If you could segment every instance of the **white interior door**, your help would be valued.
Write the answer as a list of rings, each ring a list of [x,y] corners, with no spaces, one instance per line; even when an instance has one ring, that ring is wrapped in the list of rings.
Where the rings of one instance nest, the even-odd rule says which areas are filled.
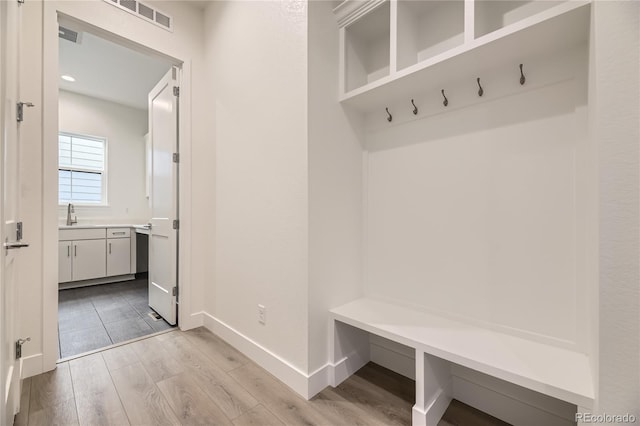
[[[19,408],[21,364],[15,357],[15,343],[17,339],[18,263],[20,243],[17,228],[19,209],[19,175],[18,171],[19,157],[18,141],[19,137],[19,125],[17,121],[16,105],[18,101],[19,53],[20,9],[16,1],[0,1],[0,8],[0,132],[0,199],[3,203],[0,207],[0,234],[3,244],[0,254],[2,258],[0,265],[0,349],[1,378],[0,389],[2,398],[1,411],[1,422],[8,425],[13,424],[13,419]]]
[[[151,227],[149,237],[149,306],[159,314],[170,324],[176,325],[177,299],[177,235],[178,231],[173,225],[178,218],[177,193],[178,163],[173,161],[173,154],[178,152],[178,98],[174,91],[178,84],[177,79],[178,69],[174,67],[163,78],[149,94],[149,135],[151,142],[151,180],[150,185]]]

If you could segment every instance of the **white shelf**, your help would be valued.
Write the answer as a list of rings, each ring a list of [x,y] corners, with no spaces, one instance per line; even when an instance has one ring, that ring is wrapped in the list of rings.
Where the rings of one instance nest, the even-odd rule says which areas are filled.
[[[429,1],[401,0],[397,3],[397,68],[402,69],[425,60],[463,44],[464,40],[464,1],[460,0],[442,1]]]
[[[390,71],[390,3],[386,1],[381,3],[363,17],[346,27],[344,36],[345,86],[346,90],[355,89],[389,75]]]
[[[363,298],[331,310],[332,319],[397,342],[440,358],[582,407],[591,407],[594,400],[593,378],[588,358],[585,354],[501,333],[378,300]]]
[[[528,18],[546,10],[550,9],[563,3],[563,1],[550,1],[530,0],[526,1],[500,0],[484,0],[475,2],[475,17],[474,21],[475,25],[475,39]]]
[[[383,109],[390,104],[415,97],[416,91],[438,90],[448,82],[478,77],[484,72],[500,67],[513,67],[516,73],[518,64],[535,58],[554,54],[587,42],[590,22],[590,0],[553,2],[549,1],[518,2],[510,1],[477,1],[465,3],[465,16],[469,16],[468,11],[476,9],[474,23],[465,25],[465,32],[460,33],[460,12],[458,2],[420,2],[400,1],[391,3],[391,19],[397,18],[397,24],[391,25],[391,68],[373,79],[360,78],[360,84],[353,84],[348,57],[343,60],[341,66],[345,83],[341,87],[340,102],[363,112]],[[350,21],[337,13],[339,22],[351,22],[348,27],[342,27],[343,32],[360,22],[364,27],[371,12],[357,14],[351,11],[353,17]],[[447,25],[423,26],[430,19],[440,20],[454,28],[449,32],[444,30]],[[426,35],[420,33],[430,29],[431,33]],[[404,3],[421,3],[412,6]],[[347,10],[342,4],[340,10]],[[409,13],[414,19],[407,19]],[[386,49],[381,55],[388,54]]]

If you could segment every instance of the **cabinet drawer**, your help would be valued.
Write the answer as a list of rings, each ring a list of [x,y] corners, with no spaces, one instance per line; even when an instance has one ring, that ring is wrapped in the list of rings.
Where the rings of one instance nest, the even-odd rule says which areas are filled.
[[[130,237],[130,228],[107,228],[106,232],[107,238],[126,238]]]
[[[81,240],[96,239],[104,239],[106,236],[105,228],[87,228],[83,229],[59,229],[59,241]]]

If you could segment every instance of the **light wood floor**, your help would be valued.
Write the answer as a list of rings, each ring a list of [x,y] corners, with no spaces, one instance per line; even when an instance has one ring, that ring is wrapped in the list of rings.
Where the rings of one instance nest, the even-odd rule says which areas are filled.
[[[282,425],[410,425],[415,388],[414,382],[374,364],[367,365],[337,388],[327,388],[310,401],[306,401],[264,370],[207,330],[202,328],[186,332],[174,331],[59,364],[57,370],[24,380],[20,411],[16,419],[15,425],[160,425],[164,424],[258,426]],[[506,425],[500,421],[454,400],[440,425]]]

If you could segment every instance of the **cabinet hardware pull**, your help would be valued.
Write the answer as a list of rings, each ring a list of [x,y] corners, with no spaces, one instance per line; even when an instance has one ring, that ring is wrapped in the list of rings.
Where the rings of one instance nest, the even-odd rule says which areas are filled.
[[[74,257],[77,257],[77,245],[74,245]]]
[[[393,118],[391,114],[388,109],[389,108],[385,108],[387,115],[388,115],[387,120],[389,122],[391,122]]]
[[[416,115],[418,114],[418,109],[416,105],[415,104],[413,99],[411,99],[411,102],[414,108],[413,110],[413,114]]]
[[[67,246],[67,257],[70,257],[70,246]]]
[[[111,254],[111,245],[113,244],[109,243],[109,254]]]
[[[478,96],[481,97],[483,96],[484,91],[480,83],[480,79],[478,76],[477,81],[477,83],[479,88],[478,92]]]
[[[443,104],[446,108],[447,107],[449,102],[445,94],[445,93],[444,89],[441,89],[441,92],[444,99]]]
[[[126,233],[123,231],[119,232],[113,232],[113,235],[123,235]]]
[[[521,85],[524,85],[526,81],[526,79],[523,73],[523,64],[519,64],[520,72],[521,73],[520,82]]]

